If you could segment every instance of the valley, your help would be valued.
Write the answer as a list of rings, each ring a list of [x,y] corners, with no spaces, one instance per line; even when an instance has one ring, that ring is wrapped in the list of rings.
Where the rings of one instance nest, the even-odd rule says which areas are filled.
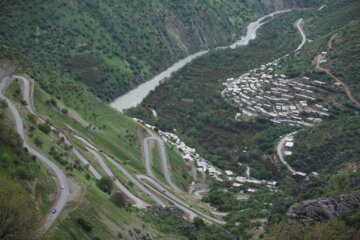
[[[359,110],[359,16],[360,4],[355,0],[321,0],[305,1],[269,0],[172,2],[163,0],[137,1],[92,0],[88,2],[57,0],[52,3],[40,0],[33,2],[1,2],[0,62],[0,215],[9,217],[1,218],[0,239],[214,239],[357,239],[360,233],[360,214],[357,202],[360,194]],[[24,34],[19,36],[20,25]]]

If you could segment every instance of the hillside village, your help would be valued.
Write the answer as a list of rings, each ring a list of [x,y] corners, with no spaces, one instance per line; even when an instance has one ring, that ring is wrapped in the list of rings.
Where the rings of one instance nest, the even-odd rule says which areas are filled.
[[[327,83],[317,80],[313,80],[307,77],[289,79],[285,74],[276,74],[276,69],[281,66],[279,64],[280,59],[274,61],[261,66],[248,72],[237,78],[230,78],[222,84],[227,87],[223,90],[222,95],[229,103],[238,108],[240,112],[236,114],[235,119],[239,120],[240,118],[247,119],[251,117],[259,116],[267,118],[276,123],[286,122],[292,125],[309,126],[321,122],[322,118],[329,117],[328,108],[318,103],[322,99],[320,86],[326,86]],[[322,54],[326,55],[326,51]]]
[[[240,187],[245,183],[249,183],[257,185],[263,185],[267,186],[270,190],[276,190],[277,181],[268,181],[255,179],[250,177],[250,169],[251,168],[247,167],[246,174],[248,176],[237,176],[230,170],[225,170],[225,175],[203,158],[197,153],[195,148],[192,148],[186,145],[176,134],[159,130],[158,129],[158,134],[162,137],[164,141],[175,147],[179,150],[184,160],[196,164],[198,171],[207,174],[212,177],[217,181],[223,182],[225,180],[233,182],[232,187]],[[155,130],[155,127],[137,118],[132,118],[136,121],[151,129]],[[257,190],[253,188],[248,188],[248,192],[254,192]]]

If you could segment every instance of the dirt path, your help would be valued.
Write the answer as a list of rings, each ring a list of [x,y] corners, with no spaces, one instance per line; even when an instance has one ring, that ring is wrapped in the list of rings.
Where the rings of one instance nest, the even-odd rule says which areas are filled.
[[[324,68],[320,66],[320,62],[323,58],[323,56],[321,53],[314,58],[313,64],[314,62],[316,65],[316,71],[323,71],[325,72],[344,87],[344,89],[350,101],[354,103],[357,107],[360,107],[360,103],[357,99],[352,96],[350,88],[342,81],[337,77],[331,73],[330,69]],[[331,49],[332,47],[332,43],[333,39],[337,36],[337,33],[330,38],[330,39],[328,43],[328,48]]]
[[[331,49],[332,47],[332,43],[333,39],[337,36],[338,33],[335,33],[330,39],[328,43],[328,48]]]

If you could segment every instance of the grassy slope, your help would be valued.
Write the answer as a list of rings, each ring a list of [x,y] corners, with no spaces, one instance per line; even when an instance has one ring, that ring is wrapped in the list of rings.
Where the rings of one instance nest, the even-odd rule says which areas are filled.
[[[66,153],[63,144],[59,143],[59,138],[55,132],[51,132],[47,135],[35,127],[34,131],[26,131],[28,140],[35,146],[34,139],[39,137],[43,144],[36,147],[61,167],[72,182],[81,188],[76,190],[79,196],[72,200],[60,218],[46,235],[45,238],[50,239],[67,239],[74,237],[78,239],[99,237],[116,238],[119,232],[122,232],[125,239],[130,238],[130,234],[140,237],[146,233],[158,238],[175,239],[181,239],[181,236],[157,232],[149,222],[150,226],[145,230],[145,226],[137,210],[133,208],[120,209],[109,201],[109,196],[98,189],[93,178],[87,180],[86,175],[89,171],[82,169],[76,169],[71,166],[77,161],[70,151]],[[40,206],[40,213],[43,215],[47,213],[54,201],[55,181],[49,178],[50,172],[43,167],[39,168],[34,161],[28,168],[33,170],[33,180],[37,180],[35,191],[37,197],[37,201]],[[37,126],[29,120],[27,109],[18,102],[21,99],[19,93],[19,86],[17,81],[12,81],[6,89],[4,93],[16,103],[24,120],[24,124],[27,130],[31,126]],[[69,117],[55,110],[54,106],[45,104],[50,114],[50,119],[54,119],[56,113],[64,115],[64,118],[59,117],[56,121],[52,121],[53,124],[62,122],[61,126],[65,126],[66,122],[65,119],[70,122],[73,121]],[[132,191],[150,203],[148,198],[139,194],[134,186],[128,184],[128,180],[122,176],[119,172],[112,168],[114,172],[125,185]],[[78,222],[79,217],[83,218],[94,228],[89,232],[81,228]],[[49,149],[54,147],[62,159],[67,162],[62,164],[49,153]],[[16,176],[16,168],[8,164],[6,174],[10,176]],[[13,155],[7,146],[0,145],[1,153],[8,152],[12,160]],[[143,231],[140,235],[135,233],[134,228]],[[37,89],[35,92],[46,94],[43,90]],[[43,102],[35,97],[35,104],[38,108],[37,102]],[[77,142],[81,150],[83,146]],[[71,126],[78,125],[73,123]],[[26,183],[24,187],[28,187]],[[70,221],[66,218],[70,217]]]
[[[5,125],[11,123],[10,113],[2,106],[0,107],[1,133],[2,135],[0,139],[0,176],[10,179],[15,183],[19,185],[25,194],[31,197],[35,202],[36,210],[39,215],[39,221],[42,221],[48,212],[55,200],[56,196],[56,185],[55,181],[52,177],[52,172],[39,161],[33,159],[22,147],[22,142],[19,135],[15,131]]]
[[[273,10],[274,6],[265,0],[259,1],[252,0],[240,1],[214,1],[210,0],[184,1],[146,0],[134,1],[96,0],[80,1],[61,0],[47,1],[43,0],[31,1],[7,0],[0,3],[0,22],[2,26],[0,30],[0,38],[9,46],[17,48],[23,53],[37,61],[55,67],[61,72],[71,70],[75,77],[89,85],[96,94],[105,100],[110,100],[128,90],[178,59],[196,51],[215,45],[223,45],[232,41],[242,34],[245,23],[258,16]],[[311,6],[319,0],[305,1],[297,0],[283,5],[291,7],[297,4],[301,6]]]

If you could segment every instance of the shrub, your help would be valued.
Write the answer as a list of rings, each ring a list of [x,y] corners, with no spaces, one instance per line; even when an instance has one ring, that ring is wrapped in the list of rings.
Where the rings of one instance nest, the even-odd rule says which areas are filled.
[[[51,130],[51,128],[46,123],[44,124],[39,124],[38,127],[40,130],[46,134],[49,134]]]
[[[61,110],[62,112],[63,113],[66,115],[68,114],[68,109],[64,108]]]
[[[77,221],[84,231],[89,232],[91,232],[92,228],[92,227],[88,221],[82,217],[78,217],[77,220]]]
[[[32,177],[29,171],[28,171],[23,167],[18,167],[16,173],[17,171],[17,175],[22,179],[27,180],[31,180]]]
[[[34,141],[36,146],[40,148],[41,148],[43,143],[41,139],[37,137],[34,139]]]
[[[100,189],[106,193],[111,194],[111,192],[113,188],[113,184],[112,180],[108,177],[102,177],[101,179],[97,181],[97,185]]]
[[[126,202],[125,198],[123,194],[119,192],[115,192],[111,197],[110,199],[116,206],[121,207],[125,207],[126,203]]]

